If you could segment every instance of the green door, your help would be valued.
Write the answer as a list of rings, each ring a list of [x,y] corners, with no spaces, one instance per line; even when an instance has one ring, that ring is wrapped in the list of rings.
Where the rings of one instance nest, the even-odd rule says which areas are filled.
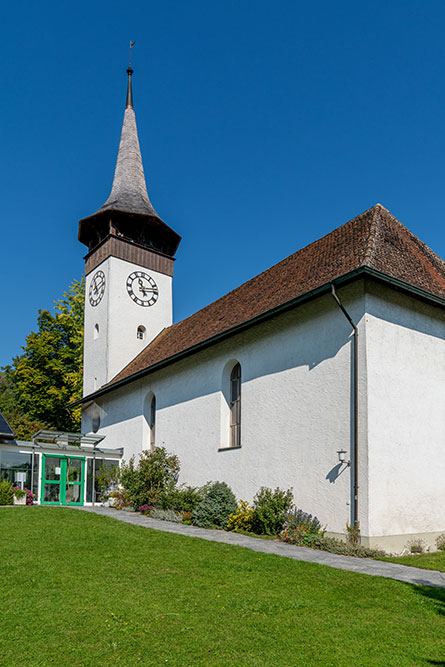
[[[85,459],[80,457],[51,455],[42,455],[41,504],[64,505],[83,505],[84,489]]]

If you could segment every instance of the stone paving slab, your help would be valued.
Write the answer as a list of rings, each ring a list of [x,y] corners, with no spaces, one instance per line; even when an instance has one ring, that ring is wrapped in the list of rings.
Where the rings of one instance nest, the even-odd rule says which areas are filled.
[[[228,544],[239,546],[258,552],[276,555],[306,562],[312,562],[340,569],[393,579],[412,584],[439,587],[445,587],[445,573],[433,570],[428,570],[365,558],[358,558],[333,554],[323,551],[303,547],[299,547],[276,541],[250,537],[232,532],[205,529],[176,523],[158,520],[138,514],[100,506],[92,507],[77,507],[69,508],[90,512],[98,515],[107,516],[134,525],[151,528],[156,530]]]

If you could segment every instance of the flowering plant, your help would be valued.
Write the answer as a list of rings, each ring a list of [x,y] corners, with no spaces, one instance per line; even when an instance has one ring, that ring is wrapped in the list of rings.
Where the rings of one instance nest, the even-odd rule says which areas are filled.
[[[153,505],[144,504],[140,506],[139,505],[138,511],[144,514],[149,515],[153,511],[154,507]]]
[[[250,531],[252,526],[253,509],[246,500],[240,500],[238,503],[238,508],[236,512],[230,514],[227,524],[227,529],[235,531],[240,530]]]

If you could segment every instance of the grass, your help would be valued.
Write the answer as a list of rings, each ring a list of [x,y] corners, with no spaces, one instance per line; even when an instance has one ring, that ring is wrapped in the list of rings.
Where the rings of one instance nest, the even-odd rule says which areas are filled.
[[[340,667],[443,665],[445,650],[445,589],[416,586],[259,553],[245,549],[128,525],[112,519],[70,509],[18,507],[0,510],[0,665],[61,666],[202,665]]]
[[[445,572],[445,551],[434,552],[421,554],[413,554],[397,557],[382,557],[377,560],[381,560],[424,569],[439,570],[437,571]]]

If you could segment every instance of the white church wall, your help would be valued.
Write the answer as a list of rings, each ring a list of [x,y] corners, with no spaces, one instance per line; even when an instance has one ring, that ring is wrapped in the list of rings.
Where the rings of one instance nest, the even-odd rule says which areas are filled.
[[[181,482],[198,486],[210,480],[227,481],[239,498],[250,500],[261,486],[293,488],[296,502],[303,509],[317,515],[330,531],[343,533],[346,522],[351,520],[351,468],[339,465],[337,451],[342,448],[350,454],[351,432],[351,328],[332,298],[328,295],[219,343],[99,399],[102,412],[100,434],[106,435],[106,447],[125,447],[124,459],[149,447],[147,423],[142,413],[147,392],[154,392],[157,402],[156,443],[177,454],[181,462]],[[232,361],[239,361],[242,371],[242,392],[241,449],[222,449],[229,444],[228,422],[224,414],[224,386],[227,382],[226,365]],[[361,283],[339,289],[339,294],[354,318],[359,321],[365,309]],[[362,526],[367,527],[366,486],[362,485],[365,491],[359,508]],[[367,458],[366,443],[362,445],[360,466],[364,477]],[[83,429],[88,431],[93,408],[85,409]],[[362,378],[361,392],[366,392],[366,378]],[[361,405],[367,407],[365,394],[361,399]],[[366,372],[366,363],[361,363],[362,374]]]
[[[366,321],[368,368],[369,470],[369,490],[370,534],[375,536],[374,542],[384,544],[388,549],[401,550],[411,535],[422,535],[431,546],[437,534],[445,529],[445,486],[444,482],[445,460],[445,344],[445,316],[443,310],[383,287],[370,284],[366,300],[367,310]],[[391,540],[378,537],[394,536]]]
[[[129,363],[164,328],[172,324],[172,277],[114,257],[109,257],[87,276],[86,282],[84,365],[84,395],[91,393],[109,381]],[[133,271],[142,271],[154,279],[159,290],[158,300],[152,306],[146,307],[136,304],[130,297],[127,291],[127,278]],[[94,307],[89,302],[89,287],[94,274],[99,270],[104,272],[106,281],[105,291],[102,300]],[[145,329],[144,339],[137,338],[137,329],[141,324]],[[99,333],[94,330],[97,324]]]

